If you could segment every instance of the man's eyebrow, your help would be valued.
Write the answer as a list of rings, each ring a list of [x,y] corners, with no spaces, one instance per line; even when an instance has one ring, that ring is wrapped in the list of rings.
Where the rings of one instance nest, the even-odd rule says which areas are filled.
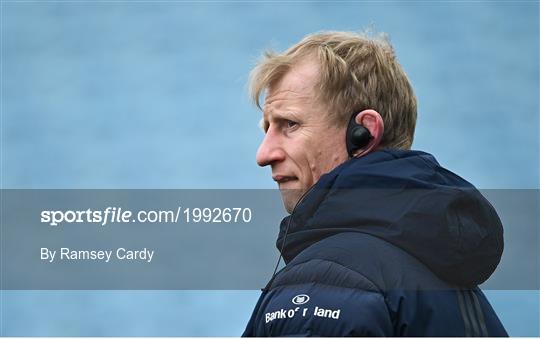
[[[296,120],[294,121],[300,120],[299,112],[293,109],[283,111],[274,113],[273,118],[273,119],[290,120]]]

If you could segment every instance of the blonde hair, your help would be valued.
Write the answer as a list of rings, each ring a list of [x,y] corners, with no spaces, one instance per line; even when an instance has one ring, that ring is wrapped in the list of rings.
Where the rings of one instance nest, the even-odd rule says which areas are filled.
[[[380,113],[385,125],[385,130],[380,146],[388,148],[410,149],[413,141],[417,112],[416,98],[407,76],[397,60],[393,48],[385,34],[370,38],[366,33],[337,32],[320,32],[306,37],[283,53],[267,51],[251,73],[250,80],[250,94],[254,103],[261,109],[260,98],[265,90],[280,80],[290,69],[303,60],[314,57],[319,65],[318,83],[314,85],[318,100],[326,105],[332,122],[338,126],[346,125],[352,115],[366,109],[374,109]]]

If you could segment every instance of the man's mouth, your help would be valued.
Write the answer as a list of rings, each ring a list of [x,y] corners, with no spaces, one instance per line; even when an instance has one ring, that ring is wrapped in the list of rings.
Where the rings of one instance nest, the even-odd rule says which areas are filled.
[[[297,177],[291,176],[279,175],[275,175],[271,177],[273,178],[272,179],[279,184],[280,184],[291,181],[299,179]]]

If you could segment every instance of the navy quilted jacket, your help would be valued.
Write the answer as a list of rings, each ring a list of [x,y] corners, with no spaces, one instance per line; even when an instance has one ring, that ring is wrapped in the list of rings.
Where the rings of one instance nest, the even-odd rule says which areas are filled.
[[[281,224],[277,245],[287,265],[274,276],[263,291],[243,336],[507,336],[505,330],[483,294],[477,286],[489,277],[499,263],[503,248],[503,232],[501,223],[492,206],[471,184],[440,166],[430,154],[416,151],[382,150],[346,162],[322,177],[296,208]]]

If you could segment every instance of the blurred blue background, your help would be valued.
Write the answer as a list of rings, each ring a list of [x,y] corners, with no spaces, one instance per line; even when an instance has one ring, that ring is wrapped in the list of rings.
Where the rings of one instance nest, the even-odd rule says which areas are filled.
[[[399,59],[410,78],[419,100],[419,115],[413,148],[432,152],[442,164],[482,188],[539,188],[539,69],[538,2],[256,2],[72,2],[2,1],[1,188],[274,188],[269,170],[256,167],[254,156],[262,135],[257,126],[261,115],[248,101],[246,86],[248,74],[262,51],[268,48],[283,50],[309,33],[321,30],[361,30],[368,27],[389,33]],[[251,291],[4,291],[1,300],[1,334],[9,336],[121,336],[239,336],[260,293]],[[539,291],[485,291],[511,336],[539,336]]]

